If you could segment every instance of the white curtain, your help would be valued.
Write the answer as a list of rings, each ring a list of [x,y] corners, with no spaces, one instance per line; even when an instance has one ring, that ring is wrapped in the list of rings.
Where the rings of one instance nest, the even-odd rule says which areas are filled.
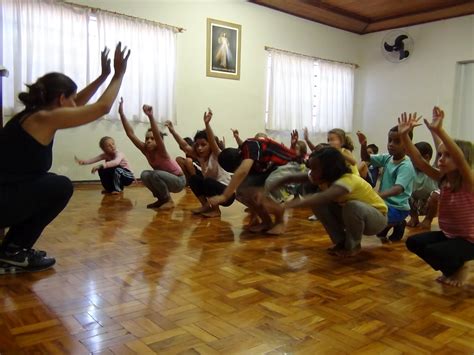
[[[141,109],[143,104],[153,105],[155,118],[161,122],[169,119],[176,123],[175,92],[176,62],[176,32],[168,28],[161,28],[158,24],[127,18],[117,15],[99,12],[96,16],[97,20],[97,38],[95,52],[106,46],[112,49],[119,40],[130,48],[132,52],[128,63],[126,76],[119,95],[123,96],[125,113],[129,116],[140,121],[148,121]],[[118,106],[117,102],[112,110],[116,112]]]
[[[9,116],[23,108],[21,104],[17,99],[18,93],[27,90],[25,84],[34,82],[41,76],[49,72],[63,72],[69,76],[81,87],[85,86],[88,69],[87,55],[88,51],[88,37],[87,33],[88,11],[84,9],[74,11],[70,8],[52,1],[46,1],[24,0],[20,1],[10,0],[2,0],[1,8],[2,16],[2,64],[10,71],[10,76],[3,80],[4,106],[4,113]]]
[[[143,103],[154,106],[155,117],[160,121],[168,119],[176,122],[175,97],[176,54],[176,29],[149,22],[101,11],[91,13],[89,9],[79,8],[53,0],[1,0],[2,36],[2,63],[10,72],[10,77],[4,80],[4,107],[6,116],[19,111],[22,107],[17,98],[19,92],[27,90],[24,84],[35,82],[38,77],[53,71],[62,72],[69,76],[77,83],[80,90],[100,74],[100,52],[106,45],[110,50],[109,56],[113,62],[113,55],[116,43],[120,41],[132,50],[124,80],[119,95],[124,97],[126,114],[131,118],[142,121],[147,121],[141,110]],[[118,119],[116,103],[107,118]],[[105,83],[92,100],[96,100],[106,87]]]
[[[347,132],[352,130],[353,109],[354,87],[354,66],[320,60],[317,67],[318,86],[316,96],[317,100],[316,105],[316,111],[312,127],[314,132],[326,132],[334,128],[340,128]]]
[[[354,86],[354,65],[329,62],[305,56],[274,50],[269,50],[268,59],[266,126],[268,130],[286,131],[307,127],[311,133],[326,132],[333,128],[341,128],[349,133],[352,129]]]
[[[312,104],[314,93],[315,84],[314,77],[314,60],[303,56],[292,56],[276,51],[271,51],[269,57],[269,73],[267,89],[267,105],[268,113],[266,127],[269,130],[291,130],[297,128],[302,128],[306,122],[311,122],[312,116]]]
[[[474,117],[474,62],[470,63],[458,63],[456,70],[456,85],[454,99],[454,106],[452,122],[452,133],[455,138],[471,141],[474,141],[474,127],[473,123]]]

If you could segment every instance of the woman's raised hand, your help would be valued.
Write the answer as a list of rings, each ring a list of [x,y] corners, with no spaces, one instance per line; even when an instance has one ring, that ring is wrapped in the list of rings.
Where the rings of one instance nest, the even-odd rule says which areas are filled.
[[[110,51],[107,47],[104,47],[104,49],[101,53],[101,67],[102,69],[101,76],[106,77],[110,74],[111,70],[111,61],[108,57],[108,55]]]
[[[121,42],[119,42],[116,47],[114,57],[114,65],[115,75],[122,75],[126,72],[127,62],[130,55],[130,50],[127,51],[127,47],[125,47],[122,51],[122,47]]]

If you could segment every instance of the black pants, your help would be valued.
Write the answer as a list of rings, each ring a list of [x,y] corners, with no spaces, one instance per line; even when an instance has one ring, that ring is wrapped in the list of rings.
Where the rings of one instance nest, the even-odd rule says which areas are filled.
[[[104,189],[108,192],[118,191],[119,192],[123,190],[124,186],[130,185],[135,179],[132,172],[127,169],[118,166],[118,167],[107,168],[98,170],[99,176]]]
[[[204,177],[201,175],[192,175],[189,181],[190,188],[197,197],[210,197],[220,195],[225,191],[226,185],[223,184],[212,178]],[[224,203],[222,205],[226,207],[231,205],[234,201],[235,197],[235,194]]]
[[[73,187],[71,181],[66,177],[49,173],[39,177],[32,181],[10,184],[0,185],[0,227],[10,227],[2,244],[2,248],[12,244],[27,249],[32,248],[46,226],[64,209],[72,195],[73,191]]]
[[[444,275],[448,277],[452,275],[468,261],[474,259],[474,244],[463,238],[447,238],[442,231],[436,231],[418,234],[407,239],[406,244],[407,248],[425,261],[435,270],[440,270]]]

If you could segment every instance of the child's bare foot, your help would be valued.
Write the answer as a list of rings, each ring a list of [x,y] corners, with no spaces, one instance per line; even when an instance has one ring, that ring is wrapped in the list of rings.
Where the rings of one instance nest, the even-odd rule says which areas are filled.
[[[199,208],[193,209],[190,211],[194,214],[200,214],[205,212],[209,212],[211,209],[211,207],[204,205]]]
[[[407,222],[407,226],[412,228],[418,226],[419,224],[420,223],[418,218],[414,219],[416,218],[411,217],[409,221]]]
[[[285,231],[285,227],[284,223],[276,223],[272,228],[266,231],[267,234],[274,235],[280,235],[284,233]]]
[[[467,261],[463,266],[456,271],[453,275],[449,276],[443,275],[437,278],[436,281],[437,281],[444,284],[456,287],[462,287],[467,280],[469,275],[470,267],[469,263]]]
[[[147,205],[147,208],[154,209],[160,208],[163,209],[168,209],[173,207],[174,205],[173,201],[169,198],[165,200],[158,200],[153,203]]]
[[[335,255],[343,258],[355,256],[361,252],[361,248],[358,248],[350,250],[343,249],[337,250],[335,251]]]
[[[430,230],[431,228],[432,220],[431,220],[427,218],[426,218],[420,223],[419,227],[422,229],[425,229]]]
[[[112,190],[111,195],[118,195],[122,193],[121,191],[113,191]]]
[[[264,223],[259,223],[259,224],[251,226],[248,227],[248,231],[255,233],[265,232],[271,229],[273,225]]]
[[[221,212],[219,207],[218,206],[216,207],[211,209],[207,211],[201,213],[201,215],[208,218],[219,217],[221,216]]]

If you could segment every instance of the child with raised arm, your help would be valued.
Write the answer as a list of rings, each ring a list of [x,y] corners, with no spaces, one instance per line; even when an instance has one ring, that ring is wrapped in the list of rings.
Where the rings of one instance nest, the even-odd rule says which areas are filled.
[[[203,119],[206,128],[205,131],[198,131],[194,138],[194,143],[192,147],[177,133],[171,121],[166,121],[165,125],[167,126],[170,132],[186,155],[198,161],[200,165],[202,174],[191,173],[189,181],[191,189],[200,202],[202,207],[193,210],[193,214],[199,214],[205,217],[217,217],[221,215],[219,205],[209,206],[207,198],[222,194],[231,180],[230,174],[221,167],[218,162],[218,157],[221,151],[210,124],[213,114],[210,108],[204,115]],[[234,194],[221,204],[224,206],[230,206],[236,198]]]
[[[415,171],[410,158],[406,156],[405,148],[401,141],[400,135],[398,131],[398,127],[392,127],[388,133],[388,145],[387,143],[388,154],[369,155],[367,148],[367,138],[362,132],[358,131],[357,134],[361,147],[361,157],[363,161],[368,161],[376,167],[383,168],[383,173],[379,190],[379,194],[384,200],[388,207],[388,224],[384,230],[377,235],[383,243],[389,240],[393,242],[400,241],[403,237],[406,225],[405,219],[409,214],[410,210],[409,199],[411,197],[415,175]],[[393,228],[393,232],[387,240],[387,235],[391,228]]]
[[[324,190],[310,195],[306,195],[304,199],[295,199],[285,203],[283,208],[300,207],[311,207],[316,217],[321,221],[334,245],[327,250],[330,254],[344,257],[358,254],[361,249],[362,234],[373,235],[381,231],[385,226],[387,222],[386,214],[388,209],[384,202],[366,181],[358,175],[352,173],[342,153],[338,149],[331,147],[325,147],[312,152],[308,161],[309,172],[289,175],[273,182],[267,188],[271,190],[290,182],[310,182],[316,186],[327,186]]]
[[[87,165],[96,163],[103,160],[106,161],[92,168],[91,173],[98,172],[102,185],[104,189],[102,193],[118,194],[123,191],[124,187],[132,184],[135,179],[125,155],[121,152],[117,151],[114,139],[110,137],[107,136],[100,138],[99,145],[103,152],[103,153],[93,158],[87,160],[83,160],[76,158],[76,162],[80,165]]]
[[[441,191],[439,203],[439,226],[441,230],[422,233],[410,237],[406,242],[407,248],[425,261],[435,270],[439,270],[443,274],[436,281],[455,286],[460,286],[466,281],[468,274],[467,262],[474,259],[474,175],[472,169],[473,146],[471,142],[455,141],[449,136],[443,127],[444,112],[439,107],[434,107],[432,122],[424,121],[429,130],[437,135],[442,143],[438,148],[439,153],[438,168],[432,167],[421,155],[409,138],[409,134],[418,124],[419,119],[415,115],[403,113],[399,119],[399,129],[403,143],[406,147],[408,153],[416,167],[435,180],[439,182]]]
[[[72,182],[66,177],[50,173],[53,156],[52,151],[55,135],[58,130],[80,126],[96,120],[109,112],[120,88],[126,69],[130,51],[123,50],[119,42],[114,53],[114,66],[115,72],[105,91],[95,103],[86,104],[111,73],[107,47],[101,55],[102,74],[94,81],[81,91],[77,93],[77,85],[67,76],[61,73],[49,73],[39,78],[34,84],[28,85],[28,92],[19,93],[19,99],[25,106],[24,110],[14,116],[0,131],[0,160],[2,164],[0,168],[0,228],[10,227],[0,247],[0,274],[8,273],[36,271],[47,269],[55,264],[55,260],[44,251],[32,249],[46,226],[50,224],[65,207],[73,193]]]
[[[146,134],[144,142],[137,138],[123,111],[123,100],[121,97],[119,107],[119,113],[121,121],[127,135],[132,142],[145,156],[150,165],[155,170],[144,170],[141,174],[141,179],[143,183],[153,194],[158,200],[153,203],[148,204],[147,208],[155,209],[159,208],[164,209],[169,209],[173,207],[174,203],[171,198],[170,192],[176,193],[182,191],[186,184],[186,179],[181,169],[175,160],[171,159],[166,149],[163,139],[163,134],[159,129],[153,115],[153,110],[151,106],[147,105],[143,105],[143,111],[149,119],[151,127]]]

